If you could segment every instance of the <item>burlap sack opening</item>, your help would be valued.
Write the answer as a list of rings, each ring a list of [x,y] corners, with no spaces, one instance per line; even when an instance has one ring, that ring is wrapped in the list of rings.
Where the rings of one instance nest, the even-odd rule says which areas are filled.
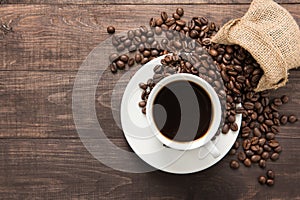
[[[288,79],[288,70],[300,66],[300,32],[299,27],[296,22],[288,11],[273,1],[271,0],[254,0],[251,4],[249,9],[243,17],[229,21],[224,25],[216,35],[212,38],[212,42],[223,44],[236,44],[241,46],[249,52],[260,65],[264,72],[264,74],[260,80],[256,89],[257,92],[269,89],[275,89],[285,85]]]

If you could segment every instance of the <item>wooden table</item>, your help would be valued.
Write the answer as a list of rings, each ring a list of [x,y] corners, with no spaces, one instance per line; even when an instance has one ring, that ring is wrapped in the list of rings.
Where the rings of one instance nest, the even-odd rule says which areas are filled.
[[[175,175],[157,171],[140,174],[127,173],[113,170],[95,159],[83,146],[75,128],[72,113],[72,90],[77,71],[88,54],[100,43],[110,37],[106,32],[107,25],[115,25],[118,33],[147,24],[150,18],[159,15],[161,11],[174,12],[178,6],[185,8],[185,19],[189,19],[193,16],[205,16],[221,25],[230,19],[242,16],[249,6],[250,0],[199,0],[195,1],[185,0],[164,1],[154,0],[107,0],[103,1],[89,0],[56,0],[52,1],[42,0],[0,0],[0,22],[13,28],[13,32],[2,35],[0,31],[0,199],[176,199],[300,199],[299,185],[300,181],[300,122],[284,126],[277,137],[284,149],[279,160],[275,162],[268,162],[268,167],[276,171],[276,183],[274,187],[260,186],[255,178],[264,172],[257,166],[235,170],[229,169],[229,162],[233,157],[227,156],[214,166],[202,172],[188,175]],[[106,72],[100,83],[96,98],[97,107],[104,112],[97,113],[108,138],[115,144],[129,151],[129,148],[122,133],[113,120],[110,105],[110,96],[113,86],[119,77]],[[274,95],[289,94],[291,101],[282,107],[280,111],[300,116],[300,70],[291,70],[288,85],[274,92]],[[300,0],[278,0],[291,13],[300,25]]]

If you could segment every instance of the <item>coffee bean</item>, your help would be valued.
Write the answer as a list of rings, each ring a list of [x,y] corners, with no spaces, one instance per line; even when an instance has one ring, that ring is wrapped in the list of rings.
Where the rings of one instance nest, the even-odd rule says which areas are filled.
[[[116,73],[117,72],[117,68],[116,63],[111,63],[109,66],[110,69],[112,73]]]
[[[272,179],[267,179],[266,183],[267,183],[268,186],[273,186],[274,184],[274,180]]]
[[[287,95],[283,95],[281,98],[282,103],[284,103],[284,104],[288,102],[289,101],[289,97]]]
[[[246,158],[246,154],[242,151],[241,150],[238,154],[238,158],[240,161],[244,161]]]
[[[269,145],[265,144],[263,147],[265,151],[269,152],[273,150],[272,149]]]
[[[248,139],[247,139],[243,141],[243,145],[242,145],[245,150],[246,150],[250,149],[251,143],[252,142]]]
[[[282,147],[280,145],[274,149],[274,152],[279,153],[282,151]]]
[[[236,153],[236,149],[231,149],[229,153],[231,155],[235,155]]]
[[[264,184],[266,183],[267,179],[265,176],[259,176],[258,178],[258,182],[263,185]]]
[[[116,66],[120,69],[121,69],[121,70],[125,68],[125,63],[123,61],[119,60],[116,62]]]
[[[276,106],[278,106],[282,105],[282,100],[279,98],[275,98],[273,101]]]
[[[243,106],[244,106],[245,109],[250,110],[254,109],[254,104],[251,102],[245,102]]]
[[[145,107],[146,106],[146,102],[144,101],[140,101],[139,104],[140,107]]]
[[[246,158],[243,163],[245,163],[243,164],[247,167],[250,167],[251,165],[251,160],[248,158]]]
[[[275,148],[279,146],[279,145],[278,141],[274,140],[270,140],[268,143],[268,144],[270,147]]]
[[[130,67],[134,65],[135,61],[134,58],[130,58],[128,61],[128,66],[130,66]]]
[[[144,83],[139,83],[139,87],[144,90],[146,90],[148,87],[148,85]]]
[[[140,63],[141,62],[143,58],[141,54],[137,53],[135,56],[135,59],[136,63]]]
[[[258,155],[255,155],[251,156],[251,161],[255,163],[259,161],[261,158],[262,157]]]
[[[261,132],[258,128],[254,128],[253,132],[254,136],[259,137],[261,137]]]
[[[266,139],[269,140],[271,140],[275,138],[275,134],[271,132],[268,132],[266,135]]]
[[[280,123],[283,125],[287,124],[288,118],[287,116],[283,115],[282,115],[280,119]]]
[[[297,120],[297,119],[295,115],[291,115],[288,117],[288,121],[291,123],[295,123]]]
[[[125,63],[127,63],[129,59],[129,57],[125,54],[122,55],[118,58]]]
[[[254,155],[254,152],[251,150],[246,150],[245,153],[247,157],[250,157]]]
[[[184,10],[181,8],[177,8],[176,11],[176,12],[181,18],[184,14]]]
[[[259,145],[262,146],[265,144],[266,140],[265,138],[260,138],[258,142]]]
[[[109,26],[107,27],[107,31],[110,35],[111,34],[115,33],[115,28],[113,26]]]
[[[279,159],[279,154],[275,152],[276,153],[272,153],[271,157],[270,157],[272,161],[275,161]]]
[[[146,114],[146,107],[142,108],[142,113],[145,114]]]
[[[265,168],[266,166],[266,161],[262,159],[259,161],[259,165],[261,168]]]
[[[258,144],[259,138],[257,137],[252,137],[254,138],[250,138],[252,139],[250,140],[252,145],[254,145]]]
[[[231,115],[227,118],[230,123],[236,122],[234,121],[236,120],[235,115]]]
[[[230,163],[230,167],[233,169],[238,169],[240,165],[238,161],[234,160],[233,159]]]
[[[193,39],[197,38],[198,34],[199,34],[198,31],[194,30],[192,30],[191,32],[190,30],[189,36]]]
[[[275,179],[275,174],[273,170],[267,170],[266,174],[269,179]]]
[[[263,152],[261,155],[261,157],[265,160],[267,160],[270,156],[268,152]]]
[[[278,134],[280,130],[280,127],[279,126],[275,126],[275,125],[271,127],[271,131],[275,134]]]
[[[237,131],[238,130],[238,126],[237,123],[234,122],[234,123],[230,125],[231,130],[233,131]]]

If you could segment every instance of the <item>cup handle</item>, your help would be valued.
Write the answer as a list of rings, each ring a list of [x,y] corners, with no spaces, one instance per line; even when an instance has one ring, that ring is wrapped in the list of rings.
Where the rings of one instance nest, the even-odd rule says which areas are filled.
[[[204,145],[205,148],[206,149],[204,153],[203,149],[204,150],[203,148],[200,148],[198,155],[198,158],[201,159],[205,158],[208,154],[210,154],[215,158],[216,158],[220,156],[220,152],[216,146],[212,141],[209,141],[208,143]]]

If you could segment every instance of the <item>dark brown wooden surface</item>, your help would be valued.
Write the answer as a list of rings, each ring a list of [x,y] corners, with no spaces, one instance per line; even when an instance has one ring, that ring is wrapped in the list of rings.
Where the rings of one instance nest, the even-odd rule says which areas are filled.
[[[0,34],[0,195],[0,199],[179,199],[300,199],[299,185],[300,181],[300,146],[300,122],[283,126],[278,138],[285,150],[277,162],[269,162],[268,166],[276,171],[276,185],[271,188],[260,186],[255,178],[264,171],[255,166],[250,169],[243,167],[236,171],[231,170],[228,165],[232,157],[228,156],[214,166],[202,172],[188,175],[173,175],[158,171],[142,174],[134,174],[119,172],[105,166],[88,153],[78,137],[73,120],[72,111],[72,89],[77,71],[88,54],[100,43],[109,37],[105,30],[108,25],[115,25],[118,33],[146,24],[152,16],[158,16],[161,11],[173,12],[179,5],[172,5],[170,1],[164,1],[165,5],[158,1],[116,0],[100,1],[67,0],[61,1],[25,0],[16,1],[10,0],[2,0],[0,7],[0,24],[5,23],[12,27],[15,32],[4,35]],[[242,16],[249,6],[249,0],[226,1],[212,0],[178,1],[185,10],[185,18],[202,15],[221,25],[230,19]],[[113,87],[120,75],[114,76],[106,70],[99,84],[96,96],[97,110],[102,110],[97,114],[107,136],[113,143],[126,150],[130,150],[121,131],[113,120],[110,105],[110,97]],[[281,108],[281,112],[300,114],[300,69],[290,71],[290,80],[286,87],[276,90],[273,95],[290,94],[291,101]],[[291,13],[300,25],[300,0],[289,1],[278,1]]]

